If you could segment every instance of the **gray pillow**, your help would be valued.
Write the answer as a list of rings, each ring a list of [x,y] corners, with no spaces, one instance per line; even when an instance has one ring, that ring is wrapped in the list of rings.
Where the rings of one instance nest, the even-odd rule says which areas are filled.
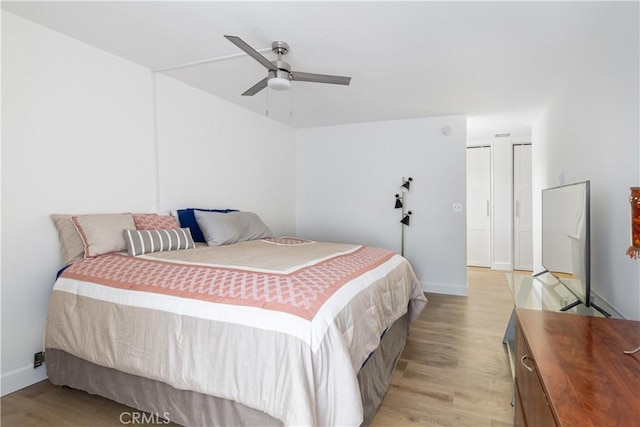
[[[273,237],[273,233],[254,212],[234,212],[224,213],[216,212],[194,211],[194,215],[206,241],[209,246],[216,246],[230,244],[250,240]]]

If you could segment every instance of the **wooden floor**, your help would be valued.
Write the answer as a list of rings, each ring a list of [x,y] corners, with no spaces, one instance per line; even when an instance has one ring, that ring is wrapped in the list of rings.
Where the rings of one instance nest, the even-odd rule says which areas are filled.
[[[371,426],[472,426],[513,426],[511,404],[512,384],[507,353],[501,341],[512,307],[512,301],[503,272],[481,269],[469,268],[469,293],[467,297],[427,294],[429,303],[418,321],[411,326],[411,334],[386,396]],[[100,397],[51,385],[48,381],[44,381],[0,399],[1,427],[56,426],[103,426],[142,425],[132,421],[132,409]],[[165,425],[162,420],[148,420],[143,425]]]
[[[432,294],[427,294],[429,302],[418,321],[413,324],[405,350],[397,367],[390,387],[372,425],[376,427],[389,426],[482,426],[513,426],[512,395],[512,381],[507,351],[502,339],[514,304],[503,272],[487,269],[469,268],[468,278],[469,290],[467,297]]]

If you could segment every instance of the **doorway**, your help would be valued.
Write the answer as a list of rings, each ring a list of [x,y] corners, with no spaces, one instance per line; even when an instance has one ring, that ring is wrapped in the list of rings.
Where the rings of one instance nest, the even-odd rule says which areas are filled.
[[[501,140],[488,143],[481,142],[467,147],[467,266],[486,267],[498,270],[532,270],[533,264],[532,219],[532,146],[530,141]]]

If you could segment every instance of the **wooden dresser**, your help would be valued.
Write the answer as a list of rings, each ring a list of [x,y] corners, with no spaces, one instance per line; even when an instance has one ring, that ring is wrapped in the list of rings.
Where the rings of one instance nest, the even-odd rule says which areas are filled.
[[[578,427],[593,426],[640,426],[640,352],[633,355],[626,355],[622,351],[633,349],[640,345],[640,322],[553,312],[522,309],[516,309],[515,408],[515,426],[574,426]]]

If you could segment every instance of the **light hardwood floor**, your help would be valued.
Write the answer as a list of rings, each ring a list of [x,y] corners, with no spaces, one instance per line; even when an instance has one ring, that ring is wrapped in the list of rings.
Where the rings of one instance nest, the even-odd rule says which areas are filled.
[[[468,268],[469,293],[467,297],[427,294],[429,302],[418,321],[413,324],[405,350],[397,367],[390,387],[372,425],[376,427],[389,426],[513,426],[512,397],[512,381],[507,351],[502,342],[513,304],[510,292],[503,272],[488,269]]]
[[[376,427],[389,426],[513,426],[511,404],[512,384],[507,353],[501,341],[512,307],[512,301],[503,272],[470,267],[468,276],[469,293],[467,297],[427,294],[429,303],[418,321],[412,325],[411,333],[402,357],[397,367],[390,387],[372,425]],[[56,426],[122,426],[121,418],[130,425],[132,409],[100,397],[51,385],[47,380],[1,398],[1,427]]]

